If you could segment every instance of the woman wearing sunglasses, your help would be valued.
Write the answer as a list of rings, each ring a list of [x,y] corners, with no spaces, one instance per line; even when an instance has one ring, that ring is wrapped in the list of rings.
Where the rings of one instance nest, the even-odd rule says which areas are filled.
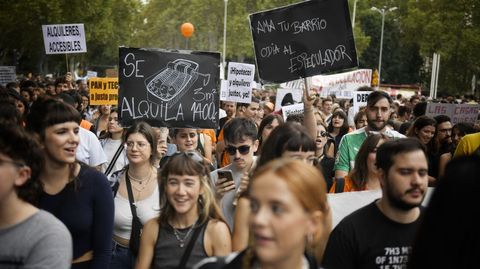
[[[327,185],[327,191],[331,186],[333,181],[334,175],[334,169],[333,171],[335,159],[334,150],[334,140],[330,138],[323,123],[317,124],[317,135],[315,140],[316,148],[315,152],[316,162],[316,166],[321,170]]]
[[[145,122],[138,122],[131,126],[125,133],[125,141],[129,165],[122,170],[115,172],[110,178],[113,185],[115,206],[115,218],[113,234],[111,268],[133,268],[134,264],[134,258],[138,255],[140,227],[145,224],[149,220],[158,216],[159,210],[158,206],[159,200],[159,193],[157,179],[157,170],[155,166],[157,151],[157,139],[156,134],[152,127]]]
[[[209,170],[202,156],[194,151],[189,152],[180,152],[170,157],[167,163],[162,169],[158,179],[160,191],[160,209],[161,213],[159,217],[151,220],[145,225],[142,235],[140,253],[136,265],[136,269],[159,268],[165,269],[180,268],[190,268],[205,257],[230,254],[231,248],[230,233],[227,225],[222,216],[219,208],[216,204],[214,196],[210,186]]]
[[[325,183],[318,169],[302,161],[282,158],[272,161],[257,169],[251,181],[247,194],[250,200],[251,213],[247,215],[248,225],[251,235],[248,247],[239,253],[233,253],[226,257],[216,257],[202,261],[195,268],[199,269],[254,268],[300,268],[317,269],[322,257],[323,253],[331,227],[331,214],[326,195]]]

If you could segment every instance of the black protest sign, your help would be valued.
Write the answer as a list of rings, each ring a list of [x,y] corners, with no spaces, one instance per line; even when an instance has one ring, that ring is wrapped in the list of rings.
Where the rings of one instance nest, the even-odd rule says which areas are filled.
[[[302,2],[297,4],[250,15],[250,23],[255,50],[255,54],[260,80],[279,83],[329,72],[352,68],[358,66],[357,57],[352,29],[350,20],[347,0],[318,0]]]
[[[128,48],[121,47],[119,51],[119,120],[123,126],[129,126],[136,120],[143,120],[154,126],[189,128],[211,128],[216,129],[218,125],[219,82],[220,53],[169,50]]]

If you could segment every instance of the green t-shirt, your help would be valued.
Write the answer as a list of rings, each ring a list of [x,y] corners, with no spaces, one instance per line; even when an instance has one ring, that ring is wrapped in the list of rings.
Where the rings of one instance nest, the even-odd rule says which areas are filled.
[[[338,170],[348,172],[352,170],[354,166],[356,156],[361,146],[367,137],[367,133],[364,128],[359,129],[345,135],[343,137],[340,143],[338,152],[336,158],[334,169],[335,171]],[[405,138],[405,136],[391,129],[387,129],[384,133],[385,135],[394,139]],[[374,133],[373,131],[369,133]]]

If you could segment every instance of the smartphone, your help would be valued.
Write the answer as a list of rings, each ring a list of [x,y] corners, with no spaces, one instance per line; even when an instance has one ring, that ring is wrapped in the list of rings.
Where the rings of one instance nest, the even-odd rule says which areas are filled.
[[[221,178],[227,178],[227,181],[231,181],[234,182],[233,175],[232,171],[230,170],[219,170],[221,171],[217,171],[218,176],[219,180]]]

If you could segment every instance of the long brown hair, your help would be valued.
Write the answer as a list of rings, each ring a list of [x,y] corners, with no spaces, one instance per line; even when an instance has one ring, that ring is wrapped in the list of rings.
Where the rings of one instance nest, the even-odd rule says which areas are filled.
[[[352,179],[355,190],[363,190],[367,182],[368,172],[368,165],[367,163],[368,155],[373,152],[376,152],[376,147],[380,140],[384,140],[385,141],[389,139],[386,135],[380,133],[376,134],[372,134],[368,136],[362,144],[356,156],[355,161],[354,167],[350,173],[349,172],[349,177]]]

